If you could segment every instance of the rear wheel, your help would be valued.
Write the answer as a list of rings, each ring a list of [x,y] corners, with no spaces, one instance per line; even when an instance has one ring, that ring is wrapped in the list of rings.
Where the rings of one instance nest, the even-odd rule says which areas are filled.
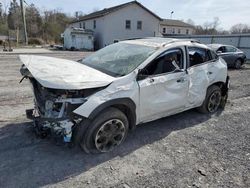
[[[209,87],[207,91],[206,97],[202,105],[202,106],[199,107],[198,110],[199,111],[203,113],[215,113],[218,109],[220,106],[222,97],[221,94],[221,90],[218,86],[214,85],[213,85]]]
[[[234,66],[236,69],[240,69],[242,65],[241,60],[239,59],[237,59],[234,64]]]
[[[125,114],[119,110],[115,108],[109,108],[105,110],[93,120],[89,127],[83,136],[80,144],[83,149],[87,152],[94,153],[100,153],[109,152],[111,151],[118,146],[124,141],[127,136],[129,125],[128,120]]]

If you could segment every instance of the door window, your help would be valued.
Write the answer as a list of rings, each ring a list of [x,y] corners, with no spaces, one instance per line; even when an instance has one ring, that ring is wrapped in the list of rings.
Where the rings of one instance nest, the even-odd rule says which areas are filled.
[[[219,53],[217,52],[225,53],[226,51],[226,50],[225,46],[222,46],[215,52]]]
[[[210,55],[212,60],[217,60],[218,59],[218,55],[213,51],[209,50]]]
[[[236,52],[238,50],[232,46],[226,46],[226,52]]]
[[[190,67],[198,65],[208,61],[212,60],[212,59],[209,54],[207,49],[196,47],[188,47],[189,55],[189,63]]]
[[[183,68],[183,53],[181,49],[173,49],[169,50],[160,55],[146,67],[144,72],[145,72],[146,75],[155,75],[173,72],[176,70],[184,69]]]

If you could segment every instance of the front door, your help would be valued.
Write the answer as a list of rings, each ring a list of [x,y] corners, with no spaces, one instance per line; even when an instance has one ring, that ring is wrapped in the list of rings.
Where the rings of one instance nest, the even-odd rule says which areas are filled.
[[[186,104],[186,99],[188,91],[188,84],[189,82],[187,73],[184,70],[184,65],[186,62],[184,58],[184,49],[180,48],[176,48],[174,49],[168,50],[159,56],[145,68],[142,70],[143,74],[147,76],[146,78],[138,81],[140,89],[140,118],[141,122],[145,122],[150,121],[156,119],[175,113],[184,109]]]

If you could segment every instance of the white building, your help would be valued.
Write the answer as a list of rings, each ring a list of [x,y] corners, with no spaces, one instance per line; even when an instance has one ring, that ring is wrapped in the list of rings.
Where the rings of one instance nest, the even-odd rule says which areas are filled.
[[[93,31],[91,30],[83,29],[83,28],[67,27],[63,34],[64,42],[64,48],[68,49],[87,50],[93,50],[94,48],[94,42]]]
[[[160,23],[160,31],[163,36],[166,35],[189,35],[194,34],[194,26],[179,20],[167,19],[163,19]]]
[[[126,39],[148,37],[159,36],[160,32],[160,24],[161,18],[145,7],[137,1],[133,1],[123,4],[109,8],[86,15],[75,21],[70,24],[70,27],[79,27],[85,29],[90,29],[94,31],[95,43],[95,48],[98,49],[106,46],[113,43],[118,40],[122,40]]]

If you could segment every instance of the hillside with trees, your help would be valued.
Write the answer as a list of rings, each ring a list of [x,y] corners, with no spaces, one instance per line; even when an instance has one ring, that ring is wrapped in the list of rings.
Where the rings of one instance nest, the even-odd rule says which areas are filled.
[[[27,29],[29,39],[29,43],[35,43],[39,44],[46,43],[61,43],[61,34],[65,29],[67,25],[73,18],[64,13],[59,10],[44,10],[42,11],[37,8],[34,4],[30,4],[25,6],[26,17]],[[23,41],[23,25],[21,17],[21,9],[18,0],[12,0],[7,9],[4,7],[3,3],[0,3],[0,35],[10,35],[11,37],[16,39],[18,43]]]

